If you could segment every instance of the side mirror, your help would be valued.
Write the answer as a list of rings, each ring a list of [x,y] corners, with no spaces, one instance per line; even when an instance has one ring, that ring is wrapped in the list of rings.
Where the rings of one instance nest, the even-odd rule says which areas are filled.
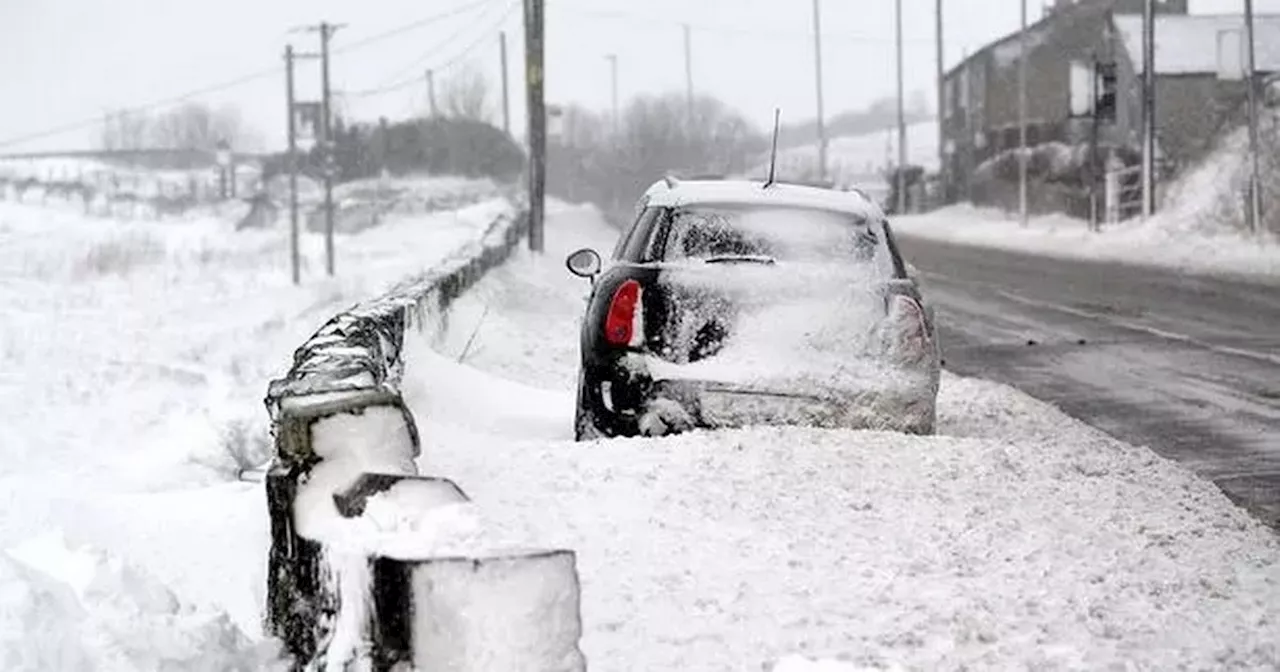
[[[592,279],[601,272],[602,262],[600,255],[592,249],[584,248],[571,253],[566,259],[566,266],[571,273],[577,276]]]

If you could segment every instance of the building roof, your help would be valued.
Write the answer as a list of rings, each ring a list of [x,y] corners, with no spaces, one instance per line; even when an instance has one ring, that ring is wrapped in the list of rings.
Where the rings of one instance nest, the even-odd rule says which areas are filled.
[[[1220,14],[1216,15],[1157,15],[1155,26],[1155,70],[1158,75],[1215,74],[1219,70],[1218,51],[1218,35],[1224,31],[1239,30],[1243,46],[1244,18],[1242,14]],[[1254,31],[1256,70],[1264,72],[1280,72],[1280,15],[1271,14],[1261,15],[1255,14]],[[1142,15],[1118,15],[1114,16],[1114,23],[1128,55],[1138,72],[1143,72],[1142,43]]]
[[[664,182],[655,183],[646,193],[649,205],[670,207],[699,204],[744,204],[785,207],[808,208],[847,213],[869,218],[877,216],[878,206],[858,192],[790,184],[778,182],[765,189],[761,182],[742,180],[682,180],[669,186]]]

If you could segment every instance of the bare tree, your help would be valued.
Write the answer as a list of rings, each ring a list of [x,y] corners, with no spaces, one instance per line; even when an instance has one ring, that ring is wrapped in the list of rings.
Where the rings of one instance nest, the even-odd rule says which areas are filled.
[[[488,122],[491,116],[490,103],[491,86],[484,74],[471,62],[461,67],[442,84],[442,109],[447,116]]]
[[[649,184],[667,174],[739,174],[749,168],[749,162],[767,146],[766,141],[742,116],[717,99],[701,96],[695,99],[693,118],[689,117],[688,101],[684,93],[671,93],[666,95],[641,97],[630,101],[622,114],[618,138],[611,138],[609,117],[572,105],[564,110],[562,133],[549,144],[548,186],[557,194],[575,201],[591,201],[617,216],[625,217],[626,208]]]
[[[145,113],[127,110],[121,110],[110,113],[106,116],[100,137],[100,144],[103,149],[111,151],[120,150],[136,150],[145,148],[148,144],[148,120]]]
[[[215,149],[220,141],[225,141],[238,148],[250,146],[256,142],[256,136],[246,125],[238,110],[233,107],[224,107],[216,110],[202,103],[188,103],[157,116],[149,124],[149,139],[152,147],[170,149],[196,149],[209,151]]]

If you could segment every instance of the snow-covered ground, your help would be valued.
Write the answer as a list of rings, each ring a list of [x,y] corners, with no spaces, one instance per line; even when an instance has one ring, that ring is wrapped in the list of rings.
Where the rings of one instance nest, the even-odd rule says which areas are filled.
[[[1167,194],[1156,215],[1144,222],[1140,216],[1113,226],[1104,224],[1102,232],[1090,232],[1087,222],[1061,215],[1031,217],[1026,228],[1021,227],[1016,214],[965,205],[954,206],[927,214],[895,218],[895,227],[904,234],[1046,255],[1151,265],[1195,272],[1266,275],[1280,275],[1280,239],[1274,235],[1253,236],[1243,232],[1240,223],[1247,140],[1242,129],[1228,137],[1218,150],[1167,188]]]
[[[234,221],[210,219],[152,223],[86,218],[72,211],[0,203],[0,408],[4,408],[0,446],[6,467],[0,471],[0,669],[228,669],[227,659],[256,660],[267,543],[267,515],[262,485],[238,482],[237,469],[256,466],[268,455],[266,413],[261,401],[268,381],[284,371],[294,349],[333,314],[444,258],[478,236],[508,202],[492,199],[456,212],[390,219],[384,227],[337,239],[337,278],[324,277],[322,237],[305,234],[303,285],[291,285],[287,235],[278,231],[233,231]]]
[[[1275,667],[1280,660],[1280,549],[1274,537],[1206,483],[1144,449],[1123,445],[1015,392],[979,381],[945,377],[940,408],[941,437],[796,429],[756,429],[659,439],[573,444],[571,427],[578,321],[588,285],[564,271],[563,253],[585,244],[607,252],[617,234],[592,210],[552,204],[543,258],[522,253],[461,299],[438,346],[411,340],[405,392],[423,426],[422,472],[454,478],[489,516],[522,521],[545,542],[576,549],[583,585],[584,647],[591,669],[758,669],[768,661],[826,657],[879,667]],[[400,219],[354,237],[339,237],[338,279],[323,279],[319,238],[307,236],[305,286],[289,284],[286,240],[277,232],[233,233],[225,220],[166,225],[87,220],[73,214],[0,203],[0,298],[7,312],[0,333],[0,402],[5,410],[0,456],[0,669],[270,669],[274,648],[259,639],[267,522],[262,486],[235,482],[236,455],[262,457],[262,390],[303,340],[334,312],[442,258],[476,235],[504,203],[488,202],[455,213]]]
[[[576,444],[570,441],[578,322],[588,284],[564,271],[563,254],[584,245],[607,252],[616,236],[591,210],[561,206],[548,217],[548,253],[539,259],[523,253],[456,303],[441,343],[410,342],[405,394],[424,426],[423,473],[451,477],[492,517],[520,520],[546,544],[576,549],[583,590],[584,649],[590,670],[679,669],[746,670],[785,660],[778,670],[882,668],[1092,669],[1113,667],[1274,669],[1280,662],[1280,546],[1273,534],[1233,505],[1210,484],[1144,448],[1125,445],[1007,387],[948,375],[942,383],[939,436],[776,428]],[[846,661],[846,666],[806,667],[808,658]]]

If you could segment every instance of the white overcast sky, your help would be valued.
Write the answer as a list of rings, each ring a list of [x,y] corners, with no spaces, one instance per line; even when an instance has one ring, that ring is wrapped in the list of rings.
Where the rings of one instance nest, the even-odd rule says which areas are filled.
[[[285,43],[310,51],[318,43],[315,34],[290,34],[291,27],[324,19],[348,24],[333,40],[334,49],[423,18],[480,3],[473,10],[334,57],[333,88],[353,92],[420,77],[427,68],[436,68],[438,84],[462,63],[471,62],[498,82],[498,31],[506,30],[510,55],[513,131],[523,130],[523,30],[518,0],[0,0],[0,102],[0,142],[100,117],[106,110],[145,104],[280,66]],[[791,121],[813,116],[815,109],[811,1],[807,0],[546,0],[547,102],[576,102],[604,111],[610,104],[609,52],[618,55],[620,97],[685,88],[681,22],[692,26],[694,87],[717,96],[765,127],[776,104]],[[894,0],[822,0],[825,100],[828,115],[859,107],[894,92]],[[950,66],[968,51],[1018,27],[1018,0],[944,0],[946,62]],[[273,149],[284,144],[284,79],[281,72],[195,99],[217,105],[235,104]],[[922,90],[934,99],[934,0],[903,0],[906,91]],[[426,108],[426,83],[418,83],[380,96],[349,99],[348,110],[358,119],[402,118]],[[17,145],[0,147],[0,152],[91,147],[97,131],[89,126]],[[1192,0],[1193,13],[1240,12],[1242,0]],[[303,99],[319,90],[318,66],[310,62],[298,70],[298,90]],[[1255,12],[1280,12],[1280,0],[1256,0]],[[1041,15],[1042,0],[1027,0],[1032,22]]]

